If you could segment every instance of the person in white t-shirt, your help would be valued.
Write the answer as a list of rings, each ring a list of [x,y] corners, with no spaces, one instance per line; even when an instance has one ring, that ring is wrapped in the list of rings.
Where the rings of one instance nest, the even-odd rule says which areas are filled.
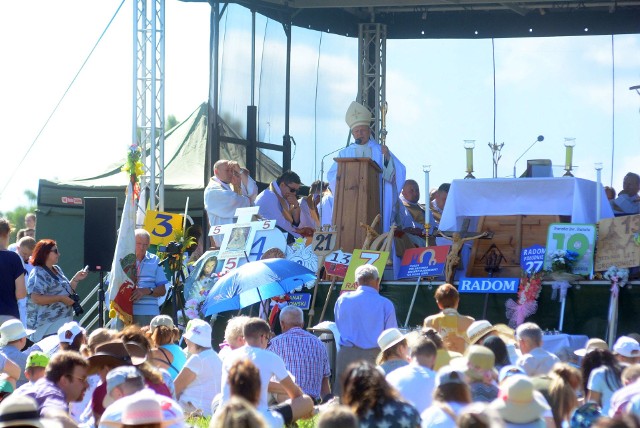
[[[200,319],[193,319],[188,322],[184,337],[190,356],[175,380],[175,386],[176,396],[185,413],[206,416],[211,416],[211,403],[216,393],[221,390],[222,362],[211,346],[211,336],[212,330],[210,324]]]
[[[464,374],[451,366],[445,366],[438,371],[436,377],[436,387],[434,391],[433,400],[432,404],[425,410],[421,414],[422,424],[422,428],[457,428],[456,421],[457,416],[464,407],[471,402],[471,393],[469,387],[466,383]]]
[[[271,408],[282,415],[287,424],[310,415],[313,409],[313,400],[303,392],[294,382],[287,371],[283,359],[277,355],[266,350],[272,332],[267,322],[259,318],[252,318],[245,323],[243,330],[246,345],[231,352],[224,359],[222,374],[222,403],[226,403],[231,395],[228,379],[230,370],[234,363],[239,360],[251,360],[260,371],[260,399],[256,408],[262,412],[268,408],[268,391],[281,394],[287,394],[289,399]],[[273,377],[276,382],[270,382]]]
[[[162,416],[163,422],[171,422],[166,425],[169,428],[180,428],[184,427],[184,414],[182,409],[178,403],[170,398],[156,393],[151,389],[145,387],[145,381],[141,372],[133,366],[123,366],[112,369],[106,376],[107,387],[107,392],[103,402],[105,409],[99,422],[99,428],[107,428],[117,426],[121,426],[123,413],[125,408],[143,399],[151,399],[155,400],[159,403],[162,410]]]
[[[437,353],[436,345],[430,340],[419,333],[411,333],[407,338],[409,347],[410,363],[411,364],[398,368],[386,375],[386,380],[399,391],[401,396],[410,403],[421,413],[432,404],[432,393],[435,386],[435,382],[436,374],[433,369]]]

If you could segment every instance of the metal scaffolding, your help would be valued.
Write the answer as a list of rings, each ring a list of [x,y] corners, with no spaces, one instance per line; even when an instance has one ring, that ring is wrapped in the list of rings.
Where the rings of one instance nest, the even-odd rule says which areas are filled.
[[[132,141],[141,147],[145,166],[145,173],[141,180],[141,188],[148,191],[149,208],[164,211],[164,125],[165,121],[164,100],[165,78],[165,0],[134,0],[133,56],[133,108]]]
[[[385,24],[371,23],[359,24],[358,61],[358,101],[370,109],[374,117],[373,131],[376,139],[380,138],[382,126],[382,116],[381,112],[386,100],[386,42],[387,28]]]

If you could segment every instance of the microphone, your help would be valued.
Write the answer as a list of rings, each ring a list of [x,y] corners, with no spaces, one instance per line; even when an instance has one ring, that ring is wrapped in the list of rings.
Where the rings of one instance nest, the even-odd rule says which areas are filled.
[[[519,160],[538,142],[540,142],[544,140],[544,136],[543,135],[539,135],[535,141],[519,156],[514,163],[513,170],[513,177],[516,178],[516,165]]]

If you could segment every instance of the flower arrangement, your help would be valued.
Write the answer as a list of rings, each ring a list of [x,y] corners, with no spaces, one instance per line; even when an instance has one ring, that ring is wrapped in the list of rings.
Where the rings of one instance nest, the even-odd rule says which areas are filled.
[[[517,302],[510,298],[506,303],[506,315],[509,320],[509,327],[515,328],[524,322],[526,318],[536,313],[538,306],[537,300],[540,294],[542,287],[542,273],[536,272],[529,276],[525,271],[521,276]]]
[[[121,170],[131,176],[132,181],[138,182],[140,176],[144,175],[144,165],[141,160],[141,154],[142,156],[141,148],[136,144],[132,144],[129,148],[126,161]]]
[[[619,268],[615,266],[611,266],[603,275],[604,278],[611,281],[612,285],[611,292],[617,295],[620,288],[624,287],[627,283],[629,278],[629,270],[626,268]]]
[[[554,272],[569,273],[573,273],[573,269],[580,255],[576,252],[568,250],[556,250],[550,254],[549,257],[551,261],[551,271]]]

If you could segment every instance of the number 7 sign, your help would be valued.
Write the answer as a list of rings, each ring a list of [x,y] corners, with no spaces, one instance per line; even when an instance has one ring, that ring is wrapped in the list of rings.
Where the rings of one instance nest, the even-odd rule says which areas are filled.
[[[355,290],[357,286],[355,283],[355,271],[358,267],[366,264],[370,264],[374,266],[378,269],[380,279],[381,279],[389,256],[389,252],[383,252],[357,249],[353,253],[351,259],[341,290],[342,292]]]

